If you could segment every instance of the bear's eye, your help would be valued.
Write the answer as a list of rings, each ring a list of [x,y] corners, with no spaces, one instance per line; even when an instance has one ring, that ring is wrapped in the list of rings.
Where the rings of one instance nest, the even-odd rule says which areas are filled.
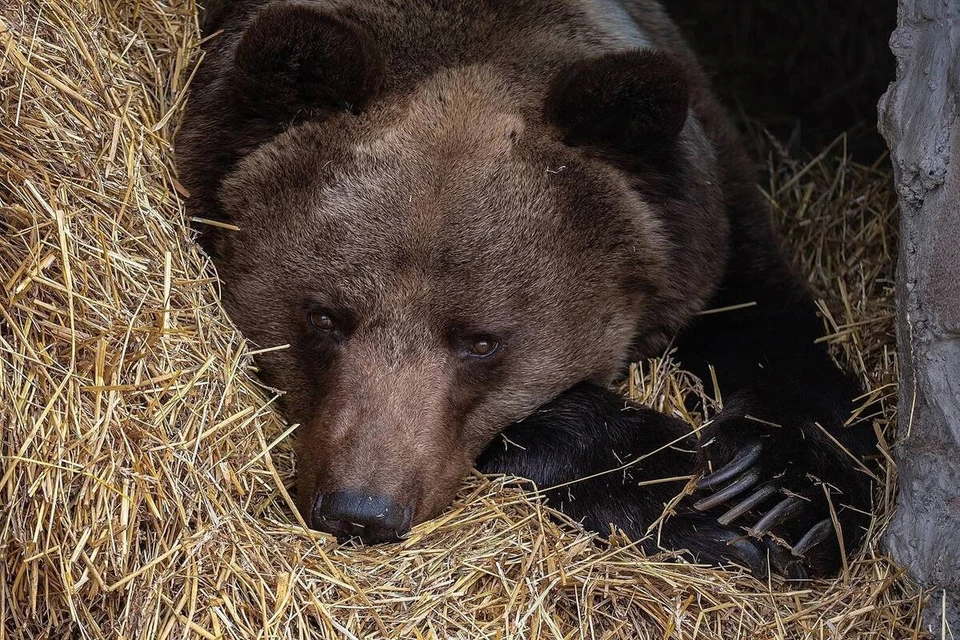
[[[326,333],[332,332],[335,328],[335,324],[332,318],[326,312],[314,312],[309,314],[308,318],[311,325],[319,331]]]
[[[470,356],[478,358],[483,358],[491,356],[499,349],[499,343],[494,339],[487,336],[481,336],[473,339],[469,345],[467,351]]]

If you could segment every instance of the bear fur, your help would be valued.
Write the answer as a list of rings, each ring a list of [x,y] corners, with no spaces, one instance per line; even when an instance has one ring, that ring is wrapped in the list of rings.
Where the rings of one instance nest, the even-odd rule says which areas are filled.
[[[693,55],[657,1],[644,0],[212,0],[200,20],[207,42],[175,148],[191,216],[235,226],[200,226],[202,244],[214,259],[224,284],[223,303],[244,335],[260,347],[290,346],[257,357],[264,380],[284,392],[283,409],[297,430],[297,502],[310,526],[372,542],[393,539],[446,508],[469,467],[533,479],[552,504],[597,532],[619,528],[649,548],[686,549],[700,562],[734,562],[796,578],[832,573],[862,537],[871,504],[871,471],[862,461],[877,445],[869,421],[850,418],[859,389],[833,362],[821,341],[823,326],[802,283],[789,269],[738,138]],[[685,368],[720,387],[723,411],[695,438],[687,425],[647,408],[630,406],[607,389],[629,363],[673,348]],[[651,532],[666,504],[696,476],[699,489]]]

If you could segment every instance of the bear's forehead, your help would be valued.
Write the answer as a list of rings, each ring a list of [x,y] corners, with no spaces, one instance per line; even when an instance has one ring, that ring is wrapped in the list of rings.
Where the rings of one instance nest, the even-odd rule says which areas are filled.
[[[576,273],[584,281],[610,281],[617,276],[607,268],[617,262],[609,244],[618,242],[623,233],[602,234],[601,242],[590,247],[590,240],[573,226],[562,202],[570,175],[537,171],[522,161],[507,156],[442,162],[428,156],[393,165],[380,155],[371,163],[338,172],[319,188],[303,213],[279,235],[274,229],[260,229],[261,242],[282,243],[282,259],[289,264],[310,265],[299,274],[304,287],[319,281],[321,288],[336,288],[345,298],[345,306],[403,309],[428,308],[445,314],[471,316],[499,309],[509,318],[511,308],[525,307],[536,300],[551,299],[570,289],[562,283]]]
[[[368,139],[359,141],[356,146],[358,152],[374,155],[395,154],[404,150],[417,151],[426,147],[434,156],[468,152],[475,154],[506,154],[524,130],[523,112],[528,110],[532,99],[521,85],[507,81],[498,68],[482,64],[443,69],[424,79],[403,99],[382,100],[369,118]]]
[[[405,235],[435,242],[443,240],[445,234],[469,234],[470,238],[490,244],[511,234],[524,233],[531,227],[547,233],[558,206],[558,191],[547,175],[541,175],[526,162],[513,156],[508,150],[501,154],[450,150],[444,154],[432,154],[429,149],[407,149],[395,155],[366,155],[357,158],[356,164],[335,173],[329,181],[320,185],[313,206],[313,214],[334,224],[382,235]]]
[[[341,298],[342,305],[366,317],[419,318],[418,323],[431,318],[483,318],[491,322],[509,324],[521,309],[528,314],[572,309],[595,295],[602,297],[607,287],[616,287],[622,257],[584,251],[568,242],[565,233],[552,223],[543,223],[544,232],[529,220],[523,225],[510,221],[507,214],[490,215],[480,208],[466,208],[458,210],[447,209],[439,216],[400,215],[392,223],[385,217],[358,223],[356,218],[348,218],[343,226],[315,246],[306,259],[293,258],[299,264],[309,263],[312,267],[301,274],[300,283],[307,288],[317,286],[320,297],[334,290]]]
[[[629,211],[621,186],[612,183],[599,186],[612,192],[596,198],[597,183],[585,169],[526,157],[509,146],[479,148],[467,145],[437,155],[428,144],[411,143],[374,153],[367,147],[357,149],[345,160],[315,176],[292,175],[293,184],[272,185],[272,192],[281,196],[252,204],[257,213],[241,224],[272,259],[311,265],[312,270],[352,279],[354,271],[378,277],[358,279],[357,290],[369,283],[384,283],[411,274],[423,285],[439,287],[446,281],[481,294],[494,286],[500,293],[508,280],[515,296],[527,295],[523,288],[575,271],[584,274],[601,271],[620,249],[626,234],[625,214],[642,213],[643,202],[636,201],[637,212]],[[253,188],[258,199],[271,191]],[[306,166],[324,166],[322,158]],[[605,208],[614,200],[619,210]]]
[[[412,91],[408,99],[364,118],[298,126],[265,146],[230,183],[235,205],[254,213],[236,212],[253,241],[264,245],[266,259],[310,266],[303,274],[304,282],[321,275],[361,298],[402,298],[404,291],[428,290],[463,299],[527,299],[562,289],[554,284],[574,272],[584,279],[614,278],[607,270],[624,239],[629,196],[626,188],[605,169],[601,174],[574,158],[565,146],[543,134],[539,124],[524,115],[524,102],[490,67],[472,66],[440,72]]]
[[[552,170],[536,139],[527,139],[524,120],[495,74],[479,66],[441,73],[426,83],[395,113],[373,118],[373,123],[343,135],[340,143],[345,149],[326,177],[316,180],[311,214],[335,227],[340,227],[348,243],[371,242],[377,246],[406,245],[408,251],[432,247],[439,250],[482,246],[488,253],[503,249],[522,250],[517,238],[548,239],[563,245],[563,239],[553,237],[559,220],[562,188],[568,177]]]
[[[451,162],[447,167],[435,162],[422,165],[422,174],[406,164],[404,172],[356,173],[342,178],[323,188],[310,213],[325,229],[317,237],[324,252],[349,265],[363,257],[376,260],[378,266],[392,274],[414,273],[437,280],[452,276],[460,283],[496,278],[502,271],[525,277],[567,262],[574,239],[566,237],[556,199],[547,185],[535,184],[500,166]]]

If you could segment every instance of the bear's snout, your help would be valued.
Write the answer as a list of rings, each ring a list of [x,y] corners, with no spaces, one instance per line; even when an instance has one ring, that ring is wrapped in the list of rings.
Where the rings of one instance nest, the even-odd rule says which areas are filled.
[[[351,539],[357,539],[366,544],[397,541],[409,531],[412,522],[413,508],[409,505],[403,506],[391,497],[348,491],[337,491],[329,494],[320,493],[316,496],[311,514],[310,523],[312,528],[335,535],[341,542]]]
[[[477,452],[466,439],[473,432],[454,398],[456,376],[444,351],[426,350],[395,358],[396,345],[407,342],[404,336],[373,333],[355,335],[339,350],[336,362],[329,366],[326,388],[312,401],[297,395],[300,419],[304,425],[296,439],[298,507],[308,527],[345,539],[355,539],[367,544],[394,541],[406,535],[414,525],[439,515],[452,501]],[[476,403],[460,403],[476,411]]]

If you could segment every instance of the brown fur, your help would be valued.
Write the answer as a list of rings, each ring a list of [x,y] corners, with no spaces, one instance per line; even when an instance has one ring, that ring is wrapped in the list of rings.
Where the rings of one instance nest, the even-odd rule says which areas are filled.
[[[636,74],[669,97],[621,137],[615,125],[589,127],[593,112],[617,109],[608,95],[582,113],[556,106],[579,87],[592,96],[589,78],[615,65],[615,56],[643,44],[610,17],[615,0],[459,1],[322,0],[280,3],[216,2],[205,17],[206,30],[225,30],[211,42],[176,146],[193,216],[226,219],[242,230],[204,236],[225,282],[225,304],[242,331],[259,346],[293,345],[259,358],[269,382],[286,392],[285,411],[302,425],[298,433],[299,500],[307,514],[318,491],[350,490],[389,495],[414,506],[416,522],[444,509],[469,465],[498,432],[579,381],[610,382],[628,359],[659,353],[715,292],[730,254],[729,229],[741,225],[772,243],[772,230],[756,206],[742,154],[692,55],[656,2],[623,2],[647,43],[662,51]],[[503,345],[491,362],[466,362],[456,353],[456,340],[473,332],[496,333]],[[345,338],[334,344],[316,337],[305,317],[320,308],[334,311]],[[299,15],[300,41],[270,23]],[[730,202],[747,201],[750,221],[729,220]],[[335,43],[330,50],[318,48],[316,38]],[[637,80],[610,70],[630,86]]]

